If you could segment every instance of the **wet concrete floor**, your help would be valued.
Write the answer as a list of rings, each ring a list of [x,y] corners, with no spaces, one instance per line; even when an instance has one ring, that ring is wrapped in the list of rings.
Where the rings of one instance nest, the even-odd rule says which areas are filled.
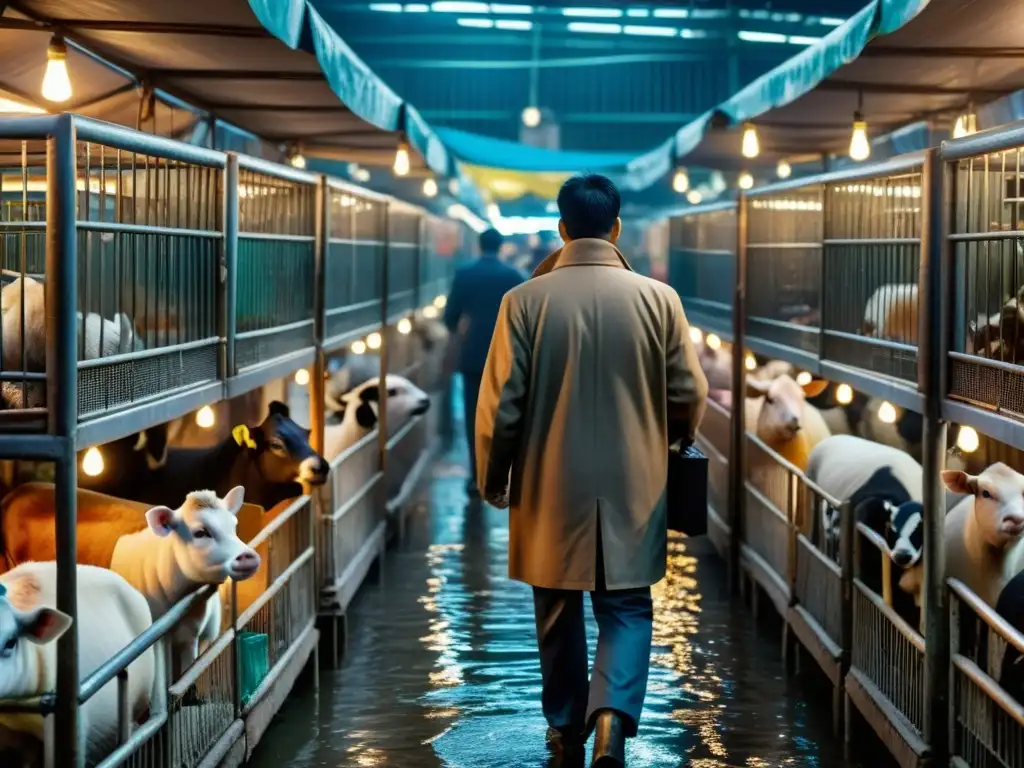
[[[436,465],[421,508],[412,515],[404,543],[388,552],[383,577],[366,584],[350,612],[347,654],[340,669],[322,672],[318,695],[308,686],[296,691],[262,741],[252,763],[256,768],[369,766],[469,768],[555,766],[544,744],[546,727],[539,704],[540,682],[530,588],[507,579],[507,512],[465,505],[463,455],[458,449]],[[760,629],[741,603],[728,597],[724,568],[706,540],[677,539],[671,545],[668,577],[655,588],[655,628],[648,693],[639,736],[628,745],[627,764],[639,768],[764,768],[779,766],[850,768],[830,731],[831,709],[827,688],[813,686],[814,676],[786,677],[780,658],[779,633],[765,621]],[[593,654],[597,625],[591,620],[587,629]],[[885,764],[875,757],[862,765],[877,768]]]

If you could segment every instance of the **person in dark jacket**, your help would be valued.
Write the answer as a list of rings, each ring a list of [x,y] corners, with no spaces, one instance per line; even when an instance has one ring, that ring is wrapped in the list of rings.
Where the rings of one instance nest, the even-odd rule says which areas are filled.
[[[465,425],[470,451],[470,478],[467,484],[467,491],[473,499],[477,496],[475,442],[474,429],[478,395],[481,380],[502,299],[506,292],[524,282],[526,277],[522,272],[500,260],[499,255],[503,242],[503,236],[493,228],[479,235],[480,259],[456,271],[445,309],[444,322],[459,348],[456,369],[463,377]]]

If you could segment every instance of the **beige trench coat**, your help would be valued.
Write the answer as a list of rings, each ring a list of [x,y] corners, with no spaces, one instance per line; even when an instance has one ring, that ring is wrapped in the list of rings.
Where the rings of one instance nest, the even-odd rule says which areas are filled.
[[[665,497],[670,431],[674,440],[697,429],[708,392],[678,295],[669,286],[634,273],[618,250],[608,241],[580,238],[549,257],[535,271],[534,278],[510,291],[503,299],[482,380],[476,417],[477,478],[484,499],[500,497],[509,483],[510,519],[509,576],[534,586],[572,590],[595,589],[599,527],[607,589],[625,589],[653,585],[665,575],[667,543]]]

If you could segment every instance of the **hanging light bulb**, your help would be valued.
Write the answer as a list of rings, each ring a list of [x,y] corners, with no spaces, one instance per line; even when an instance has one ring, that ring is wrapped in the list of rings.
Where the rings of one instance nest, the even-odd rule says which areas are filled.
[[[812,374],[806,371],[801,371],[797,376],[796,380],[797,384],[802,387],[810,384],[813,379]]]
[[[298,386],[304,387],[309,384],[310,379],[310,375],[307,369],[299,369],[296,373],[294,378],[295,382]]]
[[[966,426],[961,426],[957,440],[957,447],[964,453],[973,453],[980,447],[980,439],[978,434],[973,428]]]
[[[443,309],[446,305],[447,301],[447,297],[444,295],[439,295],[434,299],[433,304],[437,309]]]
[[[298,169],[305,169],[307,166],[306,158],[299,152],[295,152],[290,159],[290,164],[294,167]]]
[[[776,171],[777,175],[780,179],[786,179],[791,176],[792,170],[790,163],[783,159],[778,162]]]
[[[82,470],[88,476],[95,477],[101,474],[104,470],[104,461],[102,455],[96,447],[91,447],[86,453],[82,462]]]
[[[976,116],[972,111],[957,118],[952,134],[953,138],[961,138],[965,136],[973,134],[977,132],[976,121]]]
[[[717,350],[721,348],[722,344],[721,339],[717,335],[713,334],[708,334],[705,340],[707,347],[713,350]]]
[[[840,384],[836,390],[836,400],[839,405],[847,405],[851,403],[853,399],[853,389],[847,384]]]
[[[402,177],[408,175],[410,168],[410,162],[409,145],[405,139],[400,139],[397,148],[393,168],[395,175]]]
[[[373,332],[367,336],[366,345],[369,349],[374,350],[379,349],[382,344],[382,335],[378,332]]]
[[[703,334],[701,330],[697,327],[691,326],[689,330],[690,340],[695,344],[703,342]]]
[[[897,413],[895,407],[887,401],[885,401],[880,405],[878,412],[878,417],[881,422],[888,424],[894,424],[897,418]]]
[[[849,157],[853,160],[859,162],[865,160],[869,157],[871,152],[870,145],[867,134],[867,123],[862,119],[862,115],[859,111],[855,113],[849,151]]]
[[[747,371],[753,371],[757,369],[757,364],[756,357],[752,354],[748,353],[745,358],[745,367]]]
[[[434,198],[438,193],[438,185],[434,178],[428,178],[423,181],[422,192],[428,198]]]
[[[197,411],[195,419],[197,426],[204,429],[208,429],[214,426],[216,420],[214,411],[211,406],[207,405]]]
[[[534,106],[528,106],[523,110],[521,118],[524,125],[530,128],[534,128],[540,125],[542,119],[542,115],[540,109]]]
[[[746,171],[742,171],[738,178],[738,186],[743,190],[748,190],[752,188],[754,184],[754,180],[751,174]]]
[[[411,321],[407,318],[402,318],[397,324],[397,330],[400,334],[405,335],[409,334],[412,329],[412,325]]]
[[[748,122],[744,124],[742,143],[742,155],[747,158],[753,159],[759,155],[760,151],[758,135],[754,125]]]
[[[430,319],[434,319],[438,317],[438,312],[437,308],[432,305],[429,305],[423,308],[422,313],[424,317]]]
[[[350,349],[353,354],[360,355],[364,354],[366,352],[367,346],[365,342],[361,340],[357,340],[353,342]]]
[[[678,168],[675,173],[672,181],[673,189],[676,193],[684,193],[689,189],[690,183],[687,171],[683,168]]]
[[[42,84],[41,91],[43,98],[52,102],[64,102],[70,99],[72,95],[72,89],[67,64],[67,51],[65,43],[60,37],[54,36],[51,40],[47,53],[47,64]]]
[[[697,189],[692,189],[687,192],[686,198],[689,203],[693,205],[696,205],[702,202],[703,196]]]

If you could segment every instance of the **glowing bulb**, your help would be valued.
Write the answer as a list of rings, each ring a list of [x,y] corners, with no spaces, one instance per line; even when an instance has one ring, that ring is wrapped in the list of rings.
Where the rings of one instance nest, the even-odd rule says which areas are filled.
[[[687,192],[686,198],[689,203],[693,205],[697,205],[701,202],[703,198],[701,193],[695,189],[693,189]]]
[[[529,106],[522,111],[522,121],[525,126],[532,128],[539,126],[542,116],[540,109],[534,106]]]
[[[978,434],[973,428],[965,426],[961,426],[957,441],[957,446],[963,453],[972,453],[978,449],[980,444],[980,439]]]
[[[304,169],[308,166],[305,157],[301,153],[297,153],[291,157],[290,164],[294,167],[298,169]]]
[[[446,295],[439,295],[434,299],[433,304],[437,309],[442,309],[446,306],[447,300]]]
[[[448,187],[450,194],[454,196],[458,196],[461,190],[461,186],[458,179],[453,178],[449,180]]]
[[[966,114],[958,117],[955,124],[952,134],[953,138],[961,138],[965,136],[970,135],[976,132],[976,116],[973,114]]]
[[[410,158],[408,144],[403,140],[399,142],[395,157],[393,168],[395,175],[402,177],[408,175],[410,168]]]
[[[854,120],[849,151],[850,158],[857,162],[865,160],[869,157],[871,152],[870,145],[867,134],[867,123],[861,119],[861,115],[857,113]]]
[[[407,318],[402,318],[397,325],[397,330],[400,334],[405,335],[409,334],[412,329],[412,325],[411,321]]]
[[[307,386],[310,380],[310,375],[307,369],[299,369],[296,373],[294,379],[296,384],[300,386]]]
[[[792,172],[791,164],[785,160],[780,160],[777,165],[777,170],[776,168],[777,176],[781,179],[786,179],[790,177]]]
[[[82,464],[83,472],[88,476],[95,477],[101,474],[104,470],[104,461],[102,455],[96,447],[91,447],[86,453],[83,459]]]
[[[432,305],[429,305],[423,308],[422,313],[424,317],[429,319],[433,319],[438,317],[438,312],[437,308]]]
[[[377,332],[373,332],[367,336],[366,345],[369,349],[373,350],[380,349],[382,342],[381,334]]]
[[[680,168],[676,170],[673,180],[673,190],[678,193],[685,193],[689,188],[690,183],[688,175],[685,169]]]
[[[208,429],[214,426],[216,419],[214,410],[208,404],[197,411],[195,419],[197,426],[204,429]]]
[[[888,424],[894,424],[897,418],[897,413],[895,407],[890,403],[886,401],[881,404],[878,411],[878,416],[881,422]]]
[[[67,51],[63,40],[56,37],[51,40],[47,53],[47,64],[41,88],[42,96],[47,100],[53,102],[64,102],[72,97],[72,89],[67,64]]]
[[[749,172],[744,171],[739,175],[738,182],[739,187],[744,190],[748,190],[752,188],[754,184],[754,180],[752,176]]]
[[[798,374],[796,378],[796,382],[802,387],[810,384],[813,379],[812,374],[806,371],[803,371]]]
[[[705,341],[707,347],[713,350],[717,350],[721,348],[722,344],[721,339],[717,335],[713,334],[708,334]]]
[[[361,340],[356,340],[351,346],[351,351],[353,354],[360,355],[364,354],[366,352],[367,346],[365,342]]]
[[[836,390],[836,402],[841,405],[846,405],[851,403],[853,399],[853,389],[847,384],[840,384]]]
[[[750,371],[754,371],[757,367],[757,363],[756,359],[754,355],[748,353],[745,358],[745,366],[746,370]]]
[[[423,182],[422,191],[425,197],[432,198],[438,194],[438,186],[436,182],[433,178],[428,178]]]
[[[742,155],[747,158],[755,158],[759,155],[760,151],[758,136],[756,129],[752,123],[745,123],[742,140]]]
[[[702,342],[703,336],[702,332],[699,328],[691,326],[689,332],[691,342],[696,344]]]

